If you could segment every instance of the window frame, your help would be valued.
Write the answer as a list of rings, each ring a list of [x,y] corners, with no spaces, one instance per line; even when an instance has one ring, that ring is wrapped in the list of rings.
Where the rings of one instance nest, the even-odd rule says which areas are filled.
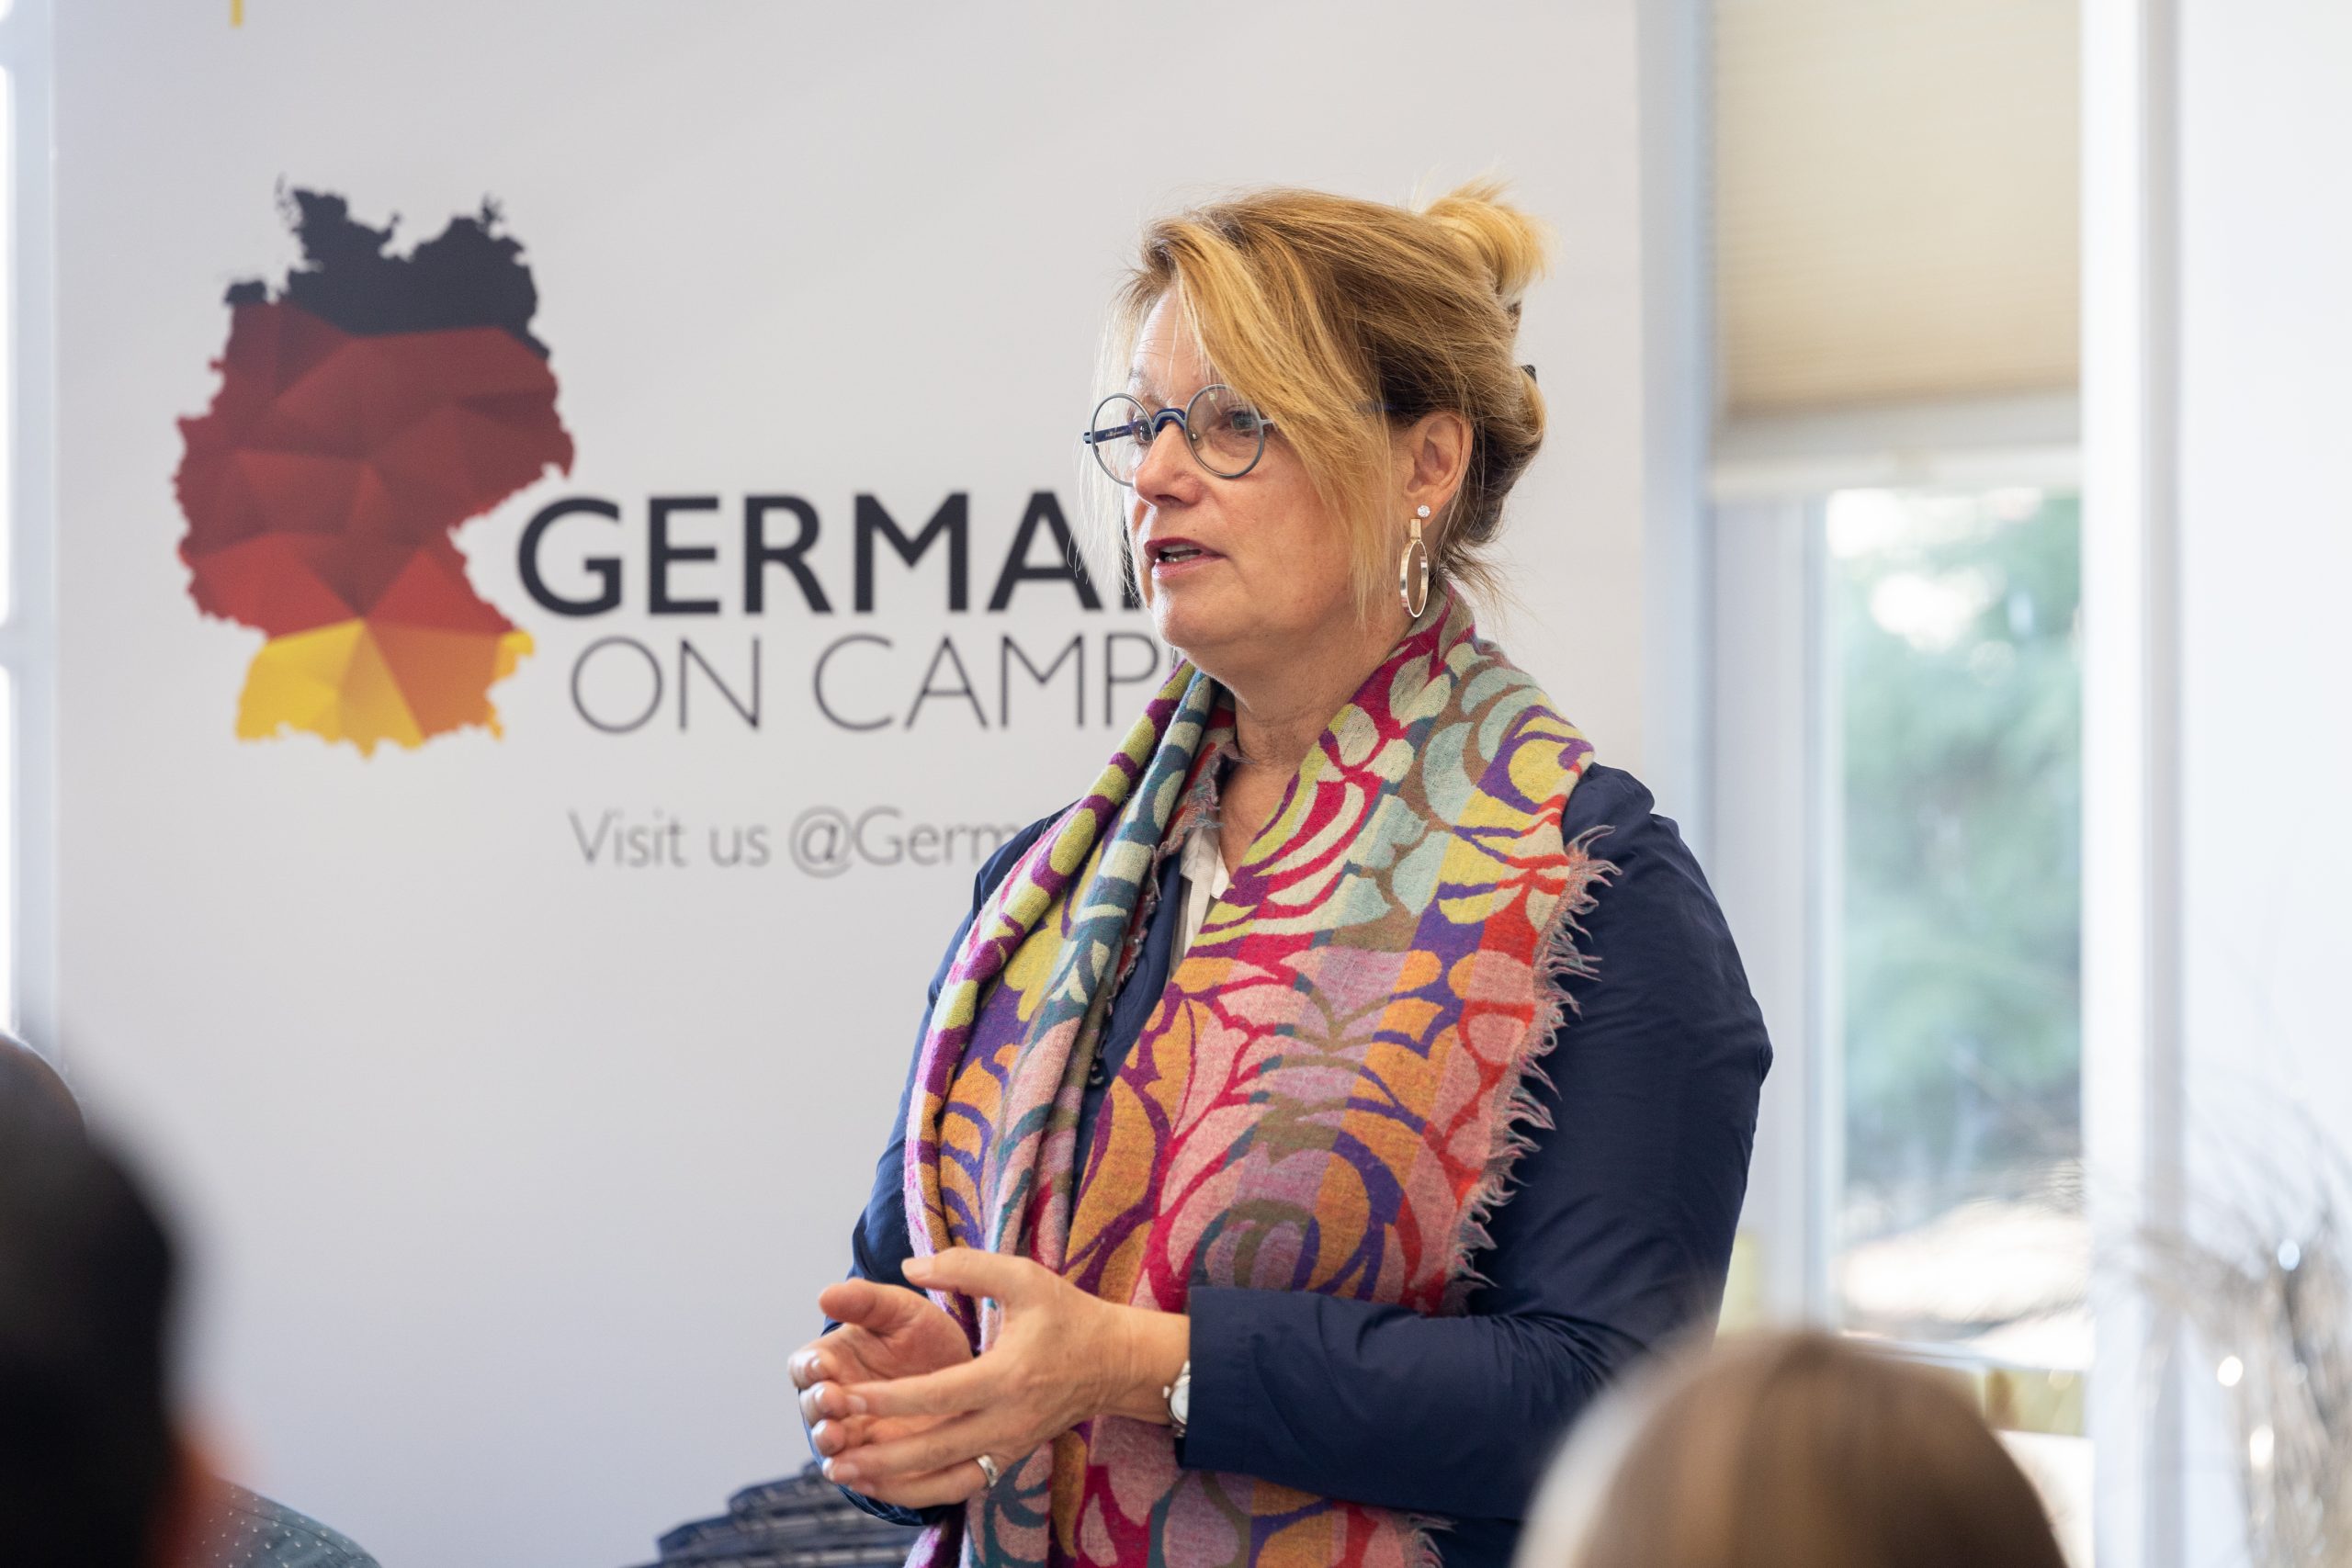
[[[53,14],[51,0],[14,0],[0,17],[0,71],[6,73],[11,141],[5,164],[7,244],[5,367],[5,517],[10,577],[6,617],[0,619],[0,666],[11,686],[11,725],[5,738],[9,781],[5,863],[11,986],[4,999],[6,1021],[46,1055],[58,1055],[56,908],[57,640],[56,604]]]
[[[1710,775],[1714,809],[1712,874],[1776,1046],[1774,1072],[1768,1077],[1742,1229],[1758,1314],[1767,1321],[1835,1324],[1838,1200],[1843,1169],[1842,992],[1836,944],[1817,939],[1838,925],[1840,856],[1836,663],[1827,646],[1826,508],[1829,493],[1845,489],[1983,490],[2012,485],[2079,490],[2083,476],[2078,402],[2070,393],[1747,418],[1728,423],[1718,432],[1711,471],[1713,725]],[[1917,1353],[1939,1364],[1967,1366],[1982,1382],[2036,1373],[1924,1345]]]

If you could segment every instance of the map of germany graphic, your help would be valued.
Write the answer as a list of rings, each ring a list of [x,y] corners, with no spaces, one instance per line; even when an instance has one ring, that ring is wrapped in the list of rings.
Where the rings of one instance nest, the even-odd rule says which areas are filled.
[[[554,468],[569,473],[574,446],[558,414],[548,349],[528,330],[538,301],[530,272],[491,204],[403,254],[391,254],[392,228],[372,230],[353,220],[343,197],[295,189],[288,202],[303,258],[275,294],[260,280],[233,285],[219,390],[206,413],[179,422],[186,449],[174,483],[187,529],[179,547],[198,609],[258,629],[267,637],[251,663],[237,710],[237,735],[251,739],[302,730],[370,753],[385,740],[412,748],[459,728],[501,728],[489,692],[531,651],[531,639],[472,587],[454,532]]]

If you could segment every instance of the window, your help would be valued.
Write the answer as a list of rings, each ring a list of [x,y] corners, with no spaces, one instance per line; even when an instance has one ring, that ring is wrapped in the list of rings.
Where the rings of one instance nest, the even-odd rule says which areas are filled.
[[[1842,1326],[1901,1340],[1963,1348],[1996,1360],[2047,1368],[2088,1368],[2087,1240],[2080,1196],[2080,698],[2077,510],[2072,495],[2022,487],[1955,493],[1849,489],[1822,502],[1823,784],[1826,792],[1824,1048],[1838,1053],[1841,1158],[1832,1199],[1832,1315]]]
[[[51,7],[47,0],[0,0],[0,1019],[45,1051],[56,1051],[51,981],[54,970],[52,849],[54,635],[51,534],[52,400],[44,395],[52,365],[49,258]]]
[[[17,776],[22,749],[17,720],[16,688],[19,666],[28,655],[15,572],[17,553],[15,537],[19,514],[15,484],[15,413],[17,402],[15,343],[16,289],[14,202],[17,147],[15,77],[20,28],[15,17],[0,9],[0,887],[6,895],[0,897],[0,1022],[18,1028],[17,945],[22,921]]]
[[[1738,422],[1719,435],[1713,478],[1712,875],[1776,1043],[1726,1317],[1816,1323],[1882,1339],[1974,1378],[1991,1416],[2043,1490],[2074,1561],[2088,1562],[2090,1453],[2082,1414],[2091,1344],[2082,1173],[2080,948],[2082,741],[2077,474],[2071,400],[2023,399]]]

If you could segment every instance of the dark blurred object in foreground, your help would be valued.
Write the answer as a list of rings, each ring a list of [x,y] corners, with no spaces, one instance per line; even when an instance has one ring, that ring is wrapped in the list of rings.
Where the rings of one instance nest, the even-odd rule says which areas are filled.
[[[377,1568],[373,1559],[347,1540],[280,1506],[207,1476],[181,1438],[172,1407],[172,1324],[175,1297],[175,1252],[163,1220],[123,1163],[86,1131],[77,1102],[58,1072],[23,1043],[0,1032],[0,1561],[12,1568]]]
[[[87,1138],[71,1096],[51,1067],[11,1040],[0,1045],[0,1560],[14,1565],[144,1568],[154,1562],[179,1467],[178,1447],[166,1404],[166,1342],[174,1269],[172,1247],[157,1216],[121,1167]]]
[[[685,1563],[699,1568],[850,1568],[903,1562],[916,1532],[870,1516],[850,1505],[811,1461],[798,1475],[748,1486],[730,1497],[727,1515],[684,1524],[659,1538],[659,1568]]]

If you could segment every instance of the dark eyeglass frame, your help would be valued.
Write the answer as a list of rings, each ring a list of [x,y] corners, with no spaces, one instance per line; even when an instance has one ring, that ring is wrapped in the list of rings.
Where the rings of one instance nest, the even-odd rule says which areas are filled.
[[[1087,428],[1080,434],[1081,444],[1087,446],[1106,475],[1124,488],[1133,488],[1133,475],[1123,479],[1114,468],[1105,450],[1116,440],[1136,439],[1139,454],[1146,454],[1168,423],[1175,423],[1184,435],[1187,449],[1203,470],[1222,479],[1239,479],[1251,471],[1263,457],[1267,434],[1274,423],[1259,414],[1256,447],[1248,462],[1230,472],[1213,468],[1202,453],[1202,440],[1195,434],[1193,415],[1203,399],[1213,393],[1235,391],[1227,383],[1210,383],[1198,389],[1182,408],[1170,404],[1156,410],[1145,409],[1140,400],[1125,391],[1109,394],[1098,402]],[[1141,416],[1118,424],[1103,425],[1104,410],[1115,402],[1129,403],[1143,411]]]
[[[1257,449],[1247,465],[1228,475],[1210,467],[1200,456],[1200,443],[1193,437],[1191,412],[1200,398],[1213,391],[1233,391],[1228,383],[1211,383],[1197,390],[1181,410],[1172,405],[1146,412],[1142,418],[1121,425],[1100,426],[1103,409],[1114,401],[1125,400],[1142,408],[1141,400],[1125,392],[1109,394],[1098,402],[1088,429],[1080,433],[1080,442],[1089,447],[1105,474],[1124,488],[1133,489],[1133,478],[1121,479],[1112,468],[1103,450],[1114,440],[1131,436],[1137,439],[1139,451],[1147,451],[1168,423],[1175,423],[1186,436],[1186,446],[1201,468],[1216,478],[1236,479],[1246,476],[1262,457],[1266,445],[1265,434],[1276,426],[1261,412]],[[1359,405],[1364,413],[1394,414],[1402,412],[1396,405],[1377,401]],[[1533,367],[1523,367],[1532,376]]]

